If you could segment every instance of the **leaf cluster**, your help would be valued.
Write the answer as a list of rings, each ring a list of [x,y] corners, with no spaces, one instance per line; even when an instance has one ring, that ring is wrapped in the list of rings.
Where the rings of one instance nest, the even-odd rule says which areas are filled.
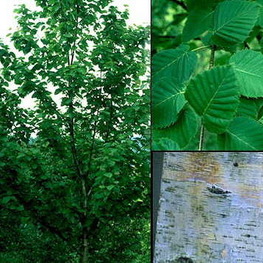
[[[152,113],[153,119],[153,149],[158,150],[258,150],[263,148],[262,140],[263,70],[263,56],[261,50],[262,26],[261,22],[262,16],[262,3],[241,0],[219,1],[189,1],[174,9],[177,11],[183,9],[187,15],[186,20],[177,23],[177,27],[182,25],[182,30],[175,38],[180,39],[175,49],[164,49],[153,56],[152,70],[153,88],[152,98],[153,102]]]

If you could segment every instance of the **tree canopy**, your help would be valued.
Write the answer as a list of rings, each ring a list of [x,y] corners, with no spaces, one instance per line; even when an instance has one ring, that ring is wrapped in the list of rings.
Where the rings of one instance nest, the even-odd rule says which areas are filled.
[[[141,26],[127,26],[128,11],[121,12],[108,0],[92,2],[85,0],[70,0],[56,1],[36,0],[38,11],[29,10],[24,4],[15,10],[19,26],[18,30],[10,34],[13,47],[0,42],[1,75],[0,80],[0,191],[0,226],[0,260],[6,262],[148,262],[149,258],[149,131],[149,91],[145,77],[148,57],[145,45],[148,40],[148,29]],[[34,109],[21,108],[21,101],[29,96],[35,101]]]

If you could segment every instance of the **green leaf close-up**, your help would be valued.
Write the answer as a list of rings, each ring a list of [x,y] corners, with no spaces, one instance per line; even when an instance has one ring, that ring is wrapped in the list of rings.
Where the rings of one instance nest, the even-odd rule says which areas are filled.
[[[221,150],[237,150],[242,149],[245,151],[256,151],[263,148],[263,142],[262,137],[263,129],[263,125],[254,120],[244,117],[237,117],[231,124],[225,133],[219,136],[220,143],[222,147]]]
[[[247,131],[244,127],[252,125],[256,130],[261,130],[262,124],[263,72],[263,59],[262,50],[263,46],[262,23],[262,0],[255,1],[243,0],[211,0],[207,1],[201,0],[171,1],[166,4],[161,0],[155,0],[153,4],[153,13],[159,16],[154,17],[152,27],[153,36],[152,77],[152,118],[153,132],[152,147],[164,150],[167,145],[170,151],[174,142],[175,150],[241,150],[262,150],[259,138],[263,141],[263,133],[255,131],[258,137],[253,138],[255,134]],[[185,101],[183,108],[179,101],[178,88],[180,92],[180,98]],[[194,115],[184,114],[191,109]],[[171,84],[168,88],[169,78]]]
[[[174,141],[175,145],[179,145],[180,149],[189,150],[192,144],[191,144],[197,134],[198,130],[198,126],[200,121],[198,117],[191,108],[187,108],[186,110],[182,112],[177,122],[171,126],[165,129],[153,129],[153,141],[157,143],[164,138],[167,139]],[[153,146],[153,150],[158,150],[154,148]],[[166,150],[163,147],[162,150]]]
[[[152,81],[154,82],[161,78],[165,77],[169,77],[175,79],[176,83],[180,84],[188,80],[192,74],[195,68],[197,60],[197,55],[193,52],[189,51],[189,46],[183,45],[175,49],[166,50],[159,53],[154,56],[152,60]]]
[[[198,114],[198,115],[202,117],[204,126],[206,127],[208,131],[218,133],[222,133],[227,127],[232,120],[235,114],[237,107],[239,103],[239,88],[238,88],[233,70],[229,67],[216,67],[197,76],[190,82],[185,95],[188,101]]]
[[[244,116],[249,117],[253,119],[257,120],[259,111],[259,107],[256,102],[256,101],[246,98],[242,97],[241,99],[240,97],[240,102],[238,106],[237,112],[237,116]]]
[[[259,52],[251,50],[242,50],[233,55],[230,59],[230,63],[232,64],[238,83],[240,90],[241,95],[248,97],[256,98],[258,97],[262,97],[263,91],[263,55]]]
[[[213,13],[214,12],[209,9],[194,9],[194,10],[190,12],[183,31],[182,38],[183,41],[186,42],[199,36],[206,31],[211,28],[212,24]]]
[[[153,85],[152,89],[153,97],[152,95],[153,107],[153,126],[159,128],[164,128],[174,123],[178,118],[179,113],[183,108],[186,103],[184,96],[184,86],[181,84],[176,84],[175,80],[171,78],[163,78],[157,82]]]
[[[225,1],[218,4],[215,10],[214,16],[213,31],[213,36],[215,43],[220,45],[225,42],[220,41],[222,40],[230,44],[242,42],[248,37],[250,32],[251,32],[253,27],[258,19],[259,9],[258,5],[252,2],[245,1],[239,0],[233,0],[229,1]]]

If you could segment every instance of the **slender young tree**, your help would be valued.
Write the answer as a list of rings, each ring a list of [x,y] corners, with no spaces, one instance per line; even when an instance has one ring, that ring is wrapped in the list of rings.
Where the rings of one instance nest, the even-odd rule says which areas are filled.
[[[2,206],[1,222],[6,223],[6,216],[20,215],[16,223],[17,231],[23,226],[28,226],[35,231],[35,240],[42,236],[41,245],[52,247],[55,258],[52,262],[110,262],[124,262],[135,258],[148,249],[147,240],[149,214],[149,132],[148,128],[149,116],[149,92],[146,79],[142,78],[146,73],[147,53],[144,48],[148,38],[148,30],[142,27],[128,27],[126,23],[129,13],[118,11],[109,0],[92,1],[82,0],[69,0],[57,1],[35,0],[40,10],[32,11],[22,4],[16,11],[19,29],[10,36],[16,52],[2,43],[0,49],[1,70],[0,131],[0,172],[2,176],[0,180]],[[32,96],[36,105],[33,110],[27,110],[20,107],[21,99]],[[33,262],[46,262],[45,250],[38,247],[40,257]],[[19,248],[19,244],[12,244],[4,250]],[[24,256],[24,262],[31,262],[28,255]],[[28,229],[22,231],[24,240]]]

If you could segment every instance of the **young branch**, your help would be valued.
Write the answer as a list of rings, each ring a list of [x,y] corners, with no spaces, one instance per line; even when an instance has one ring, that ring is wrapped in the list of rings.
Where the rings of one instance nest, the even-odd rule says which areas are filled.
[[[204,126],[205,125],[201,124],[200,136],[198,150],[201,151],[202,151],[203,147],[204,137]]]
[[[69,89],[68,96],[70,100],[69,109],[70,116],[69,121],[69,129],[71,141],[71,147],[72,155],[75,167],[79,178],[83,179],[83,174],[79,160],[76,145],[75,133],[74,126],[75,122],[74,115],[74,106],[73,102],[74,96],[71,85],[72,85],[71,81],[69,81],[68,86]],[[68,62],[68,66],[70,66],[73,64],[75,55],[75,51],[74,51],[76,44],[76,38],[71,48],[71,55],[69,51],[67,58]],[[78,18],[76,21],[76,26],[75,37],[77,37],[78,25]],[[79,7],[77,5],[77,11],[79,11]]]
[[[202,46],[200,47],[199,47],[195,49],[194,49],[190,51],[198,52],[206,49],[210,47],[211,46]]]
[[[75,112],[74,103],[73,101],[75,97],[74,91],[72,88],[72,83],[71,79],[68,83],[68,97],[70,100],[69,109],[68,107],[69,115],[69,129],[71,141],[71,149],[75,167],[79,178],[80,178],[81,182],[82,203],[83,209],[83,220],[81,221],[82,229],[82,243],[83,249],[81,259],[81,263],[87,263],[88,257],[88,233],[86,225],[87,217],[88,200],[87,193],[87,185],[86,178],[83,173],[79,159],[79,156],[77,151],[75,133],[75,117],[74,119]],[[71,53],[72,54],[68,53],[68,66],[72,65],[74,61],[77,35],[79,30],[78,25],[78,16],[76,19],[76,24],[75,39],[71,47]],[[79,5],[75,6],[78,14],[79,9]]]
[[[245,48],[250,49],[250,47],[248,43],[246,42],[244,42],[244,44]]]
[[[215,56],[216,46],[211,46],[211,52],[209,64],[209,69],[212,69],[214,66]]]

